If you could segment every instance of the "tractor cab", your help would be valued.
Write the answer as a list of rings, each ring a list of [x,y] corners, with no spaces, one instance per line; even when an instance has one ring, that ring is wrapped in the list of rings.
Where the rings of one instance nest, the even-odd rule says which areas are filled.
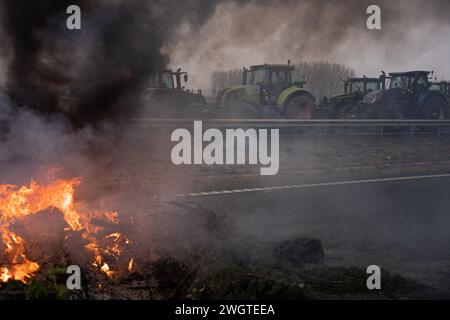
[[[186,90],[183,84],[188,81],[188,74],[179,69],[175,71],[169,70],[161,70],[151,75],[145,83],[140,98],[139,111],[143,116],[158,118],[196,117],[201,113],[206,106],[206,102],[200,89],[197,92]]]
[[[430,88],[430,90],[438,91],[442,93],[447,99],[450,99],[450,82],[443,81],[441,82],[437,82],[431,83]]]
[[[428,71],[411,71],[409,72],[404,72],[390,73],[389,76],[390,81],[389,85],[389,89],[402,89],[414,94],[419,94],[429,89],[430,85],[429,76],[432,73]]]
[[[362,78],[352,78],[346,81],[344,85],[345,94],[359,94],[362,96],[372,92],[378,91],[382,89],[382,84],[379,78],[370,78],[364,77]]]
[[[162,70],[152,75],[149,80],[147,84],[147,88],[155,88],[175,90],[184,90],[182,83],[182,75],[184,82],[188,82],[188,72],[182,72],[180,68],[175,72],[168,70]]]
[[[281,93],[288,88],[293,86],[292,73],[294,66],[289,65],[273,65],[266,64],[262,65],[251,66],[249,69],[244,68],[243,77],[243,85],[247,85],[258,86],[260,89],[260,103],[264,105],[275,105]]]

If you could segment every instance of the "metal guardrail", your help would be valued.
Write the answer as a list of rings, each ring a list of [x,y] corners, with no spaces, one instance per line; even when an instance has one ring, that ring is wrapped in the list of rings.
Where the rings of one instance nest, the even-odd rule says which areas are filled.
[[[238,128],[243,127],[250,128],[312,128],[355,127],[446,127],[450,127],[450,120],[299,120],[277,119],[201,119],[203,127],[220,128]],[[127,125],[136,126],[164,128],[180,127],[191,127],[194,121],[200,121],[200,119],[129,119],[124,121]]]
[[[136,119],[118,120],[121,124],[132,128],[166,130],[177,128],[192,128],[194,121],[202,121],[202,125],[204,129],[213,128],[224,129],[231,128],[235,129],[240,128],[246,129],[250,128],[261,129],[280,129],[282,133],[304,133],[310,135],[326,136],[329,135],[355,135],[359,136],[366,135],[376,135],[381,137],[394,135],[395,136],[407,136],[412,137],[420,135],[435,135],[440,138],[443,135],[450,135],[450,120],[339,120],[301,120],[279,119],[157,119],[142,118]]]

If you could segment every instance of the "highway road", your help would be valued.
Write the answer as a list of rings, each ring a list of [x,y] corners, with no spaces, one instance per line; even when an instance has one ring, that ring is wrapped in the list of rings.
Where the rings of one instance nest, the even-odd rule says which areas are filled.
[[[366,267],[373,264],[441,290],[450,294],[450,175],[415,179],[365,182],[350,182],[346,184],[323,184],[289,189],[231,193],[196,197],[195,201],[220,214],[225,214],[232,217],[240,231],[245,234],[252,234],[267,240],[288,238],[295,235],[301,235],[318,238],[323,242],[326,257],[324,263],[335,266],[355,266]]]
[[[158,199],[161,204],[173,199],[193,201],[211,210],[217,214],[229,217],[236,227],[236,231],[243,235],[253,235],[264,240],[281,240],[298,235],[317,238],[322,241],[325,252],[324,264],[332,266],[358,266],[364,268],[374,263],[387,270],[441,290],[446,297],[450,297],[450,142],[446,139],[379,139],[355,137],[319,138],[292,135],[280,137],[280,174],[272,177],[260,177],[258,168],[246,166],[175,166],[170,163],[170,145],[154,145],[151,139],[135,138],[116,154],[112,155],[113,163],[107,180],[92,182],[109,185],[103,190],[117,190],[118,194],[129,193],[134,207],[141,206],[137,211],[154,210],[146,203]]]

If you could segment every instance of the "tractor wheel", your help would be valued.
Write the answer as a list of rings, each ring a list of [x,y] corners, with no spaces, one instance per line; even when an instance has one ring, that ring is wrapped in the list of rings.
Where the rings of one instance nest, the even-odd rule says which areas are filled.
[[[392,103],[394,104],[389,104],[382,106],[380,106],[380,110],[377,116],[378,119],[387,120],[402,120],[406,118],[402,106],[398,104]],[[400,126],[390,126],[392,127],[388,127],[384,128],[384,132],[388,133],[392,133],[396,134],[400,133],[404,131],[404,127]]]
[[[251,119],[258,118],[259,114],[258,107],[248,102],[239,99],[238,95],[234,92],[230,92],[225,98],[224,105],[225,113],[227,118],[236,119]]]
[[[448,114],[448,106],[447,101],[442,97],[436,96],[432,96],[426,100],[421,109],[420,115],[421,119],[428,120],[442,120],[447,118]]]
[[[205,105],[200,103],[191,103],[184,107],[183,117],[186,118],[191,119],[198,118],[202,117],[202,116],[205,111]]]
[[[224,101],[224,107],[227,109],[231,108],[237,104],[239,102],[239,98],[236,92],[231,92],[227,94]]]
[[[335,117],[335,119],[346,119],[347,117],[347,106],[345,105],[343,106],[341,105],[336,108]]]
[[[335,118],[335,111],[334,105],[329,102],[328,100],[324,99],[320,104],[317,109],[315,116],[316,119],[330,119]]]
[[[227,114],[229,118],[234,119],[258,119],[260,116],[259,110],[258,106],[255,105],[249,102],[243,101],[238,101],[228,107],[227,108]]]
[[[389,105],[382,106],[377,116],[378,119],[393,120],[401,120],[405,119],[405,115],[402,106],[397,104],[387,104]]]
[[[364,105],[359,105],[358,108],[356,116],[356,119],[363,120],[367,120],[372,119],[372,114],[370,108]],[[353,119],[355,119],[354,117]]]
[[[284,116],[288,119],[305,119],[307,120],[312,118],[312,114],[314,109],[314,104],[312,100],[305,96],[300,95],[292,98],[287,102],[284,112]]]
[[[336,119],[359,119],[359,115],[357,105],[353,104],[345,104],[347,105],[342,105],[337,108],[336,113]]]

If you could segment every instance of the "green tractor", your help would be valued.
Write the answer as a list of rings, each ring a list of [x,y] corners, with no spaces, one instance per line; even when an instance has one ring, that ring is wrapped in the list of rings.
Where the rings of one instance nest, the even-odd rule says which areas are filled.
[[[326,96],[318,107],[318,118],[333,119],[352,119],[358,116],[358,102],[362,100],[366,94],[384,89],[384,84],[383,77],[377,78],[369,78],[365,76],[361,78],[351,78],[347,80],[343,80],[344,84],[344,93],[327,98]]]
[[[116,113],[122,117],[128,117],[169,118],[196,118],[205,108],[206,102],[200,90],[196,92],[189,91],[184,88],[183,83],[188,81],[188,74],[178,69],[177,71],[165,70],[160,70],[154,73],[139,87],[129,92],[113,103],[115,110],[120,110]],[[84,88],[81,84],[78,88],[61,91],[58,102],[61,109],[69,113],[77,107]],[[126,112],[120,111],[125,109]]]
[[[430,88],[430,90],[433,90],[441,92],[447,99],[448,100],[450,101],[450,82],[444,81],[440,81],[442,82],[435,82],[431,83]]]
[[[200,113],[206,108],[206,102],[200,89],[196,92],[191,91],[184,89],[183,82],[188,82],[188,74],[179,69],[174,72],[170,70],[162,70],[156,73],[151,76],[143,89],[139,111],[141,115],[154,118],[193,118],[198,117]]]
[[[242,85],[235,86],[219,91],[216,97],[216,101],[219,112],[223,117],[240,118],[276,118],[299,119],[311,119],[314,112],[316,99],[313,94],[304,89],[305,81],[293,81],[292,73],[295,67],[289,61],[287,65],[266,64],[253,66],[248,69],[244,68],[242,80]]]

